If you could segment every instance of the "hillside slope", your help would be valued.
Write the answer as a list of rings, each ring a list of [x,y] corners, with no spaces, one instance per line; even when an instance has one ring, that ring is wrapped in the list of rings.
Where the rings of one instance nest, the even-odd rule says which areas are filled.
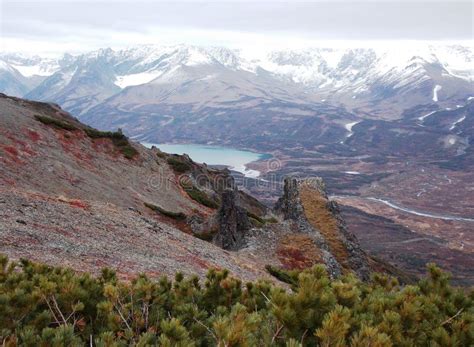
[[[138,152],[129,160],[109,138],[90,138],[84,129],[88,129],[56,106],[0,96],[1,121],[0,134],[0,194],[1,214],[0,251],[16,259],[22,257],[43,261],[52,264],[67,264],[80,271],[97,271],[104,266],[114,267],[124,276],[145,272],[154,275],[171,274],[178,270],[204,275],[209,267],[228,268],[238,276],[248,279],[266,276],[263,267],[254,259],[245,259],[190,235],[190,228],[175,216],[181,214],[207,216],[213,210],[191,199],[179,184],[178,177],[158,150],[149,150],[137,144],[130,145]],[[58,125],[41,123],[34,116],[58,120]],[[144,203],[160,207],[164,213],[157,213],[146,207]],[[73,131],[60,128],[65,124],[72,125]]]
[[[236,276],[246,280],[269,277],[265,270],[266,265],[298,270],[319,263],[326,265],[332,277],[352,270],[365,280],[375,266],[360,248],[356,239],[346,231],[335,204],[329,201],[322,183],[290,181],[277,209],[273,212],[245,193],[238,191],[227,170],[215,170],[193,162],[190,157],[166,154],[155,148],[149,149],[130,141],[120,132],[101,132],[84,125],[55,105],[13,98],[0,94],[1,125],[0,130],[0,215],[0,251],[15,259],[24,257],[54,265],[67,264],[77,270],[96,272],[105,266],[114,267],[124,278],[143,271],[154,276],[180,271],[203,276],[209,268],[227,268]]]

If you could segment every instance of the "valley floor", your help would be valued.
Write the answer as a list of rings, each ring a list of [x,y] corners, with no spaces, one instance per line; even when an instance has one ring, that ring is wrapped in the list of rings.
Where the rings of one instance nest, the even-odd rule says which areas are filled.
[[[300,177],[313,176],[322,176],[326,182],[329,192],[342,207],[342,214],[349,230],[357,236],[363,247],[371,254],[391,263],[412,274],[422,275],[428,262],[435,262],[453,274],[453,278],[458,284],[474,285],[474,188],[471,184],[474,180],[474,174],[470,172],[442,169],[435,165],[392,159],[386,163],[380,164],[367,162],[364,157],[343,157],[306,151],[295,158],[292,151],[287,152],[275,152],[273,159],[253,163],[251,167],[264,173],[259,182],[247,179],[239,181],[253,194],[271,204],[280,193],[282,176],[291,175]]]

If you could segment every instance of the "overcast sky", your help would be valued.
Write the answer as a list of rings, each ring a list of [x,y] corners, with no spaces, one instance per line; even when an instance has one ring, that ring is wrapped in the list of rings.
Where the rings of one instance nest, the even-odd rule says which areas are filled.
[[[1,50],[43,53],[81,52],[103,47],[119,48],[132,45],[149,43],[164,44],[189,43],[199,45],[220,45],[234,48],[245,47],[264,47],[293,48],[311,45],[345,44],[369,45],[376,41],[390,42],[403,40],[444,41],[473,41],[473,1],[365,1],[257,2],[244,1],[198,2],[125,1],[76,1],[65,0],[45,1],[0,0],[0,22]]]

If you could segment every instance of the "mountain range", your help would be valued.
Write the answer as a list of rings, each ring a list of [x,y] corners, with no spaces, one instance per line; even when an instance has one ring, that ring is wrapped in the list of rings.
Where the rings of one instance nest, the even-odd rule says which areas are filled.
[[[265,142],[271,142],[274,137],[301,138],[311,136],[304,129],[316,129],[319,137],[311,143],[326,142],[330,139],[343,139],[347,134],[347,124],[364,119],[398,120],[415,107],[423,106],[427,109],[455,108],[474,95],[474,54],[471,46],[442,46],[424,45],[414,48],[395,47],[372,49],[367,48],[351,49],[311,48],[300,50],[269,51],[253,56],[244,51],[218,47],[203,47],[186,45],[164,46],[147,45],[120,50],[104,49],[75,56],[68,54],[56,59],[1,53],[0,58],[0,91],[13,95],[57,103],[89,124],[104,129],[122,128],[131,136],[152,142],[187,141],[206,143],[236,144],[240,140],[255,143],[265,123]]]

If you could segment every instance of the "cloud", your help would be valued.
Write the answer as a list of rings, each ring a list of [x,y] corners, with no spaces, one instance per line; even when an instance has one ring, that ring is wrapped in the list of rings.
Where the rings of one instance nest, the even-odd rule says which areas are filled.
[[[16,1],[4,0],[0,8],[2,50],[61,51],[85,51],[101,47],[117,47],[145,43],[157,43],[161,44],[186,43],[235,47],[267,45],[284,47],[301,46],[322,41],[344,41],[429,40],[473,40],[472,3],[459,1],[377,1],[354,1],[272,2],[195,2],[117,1]]]

